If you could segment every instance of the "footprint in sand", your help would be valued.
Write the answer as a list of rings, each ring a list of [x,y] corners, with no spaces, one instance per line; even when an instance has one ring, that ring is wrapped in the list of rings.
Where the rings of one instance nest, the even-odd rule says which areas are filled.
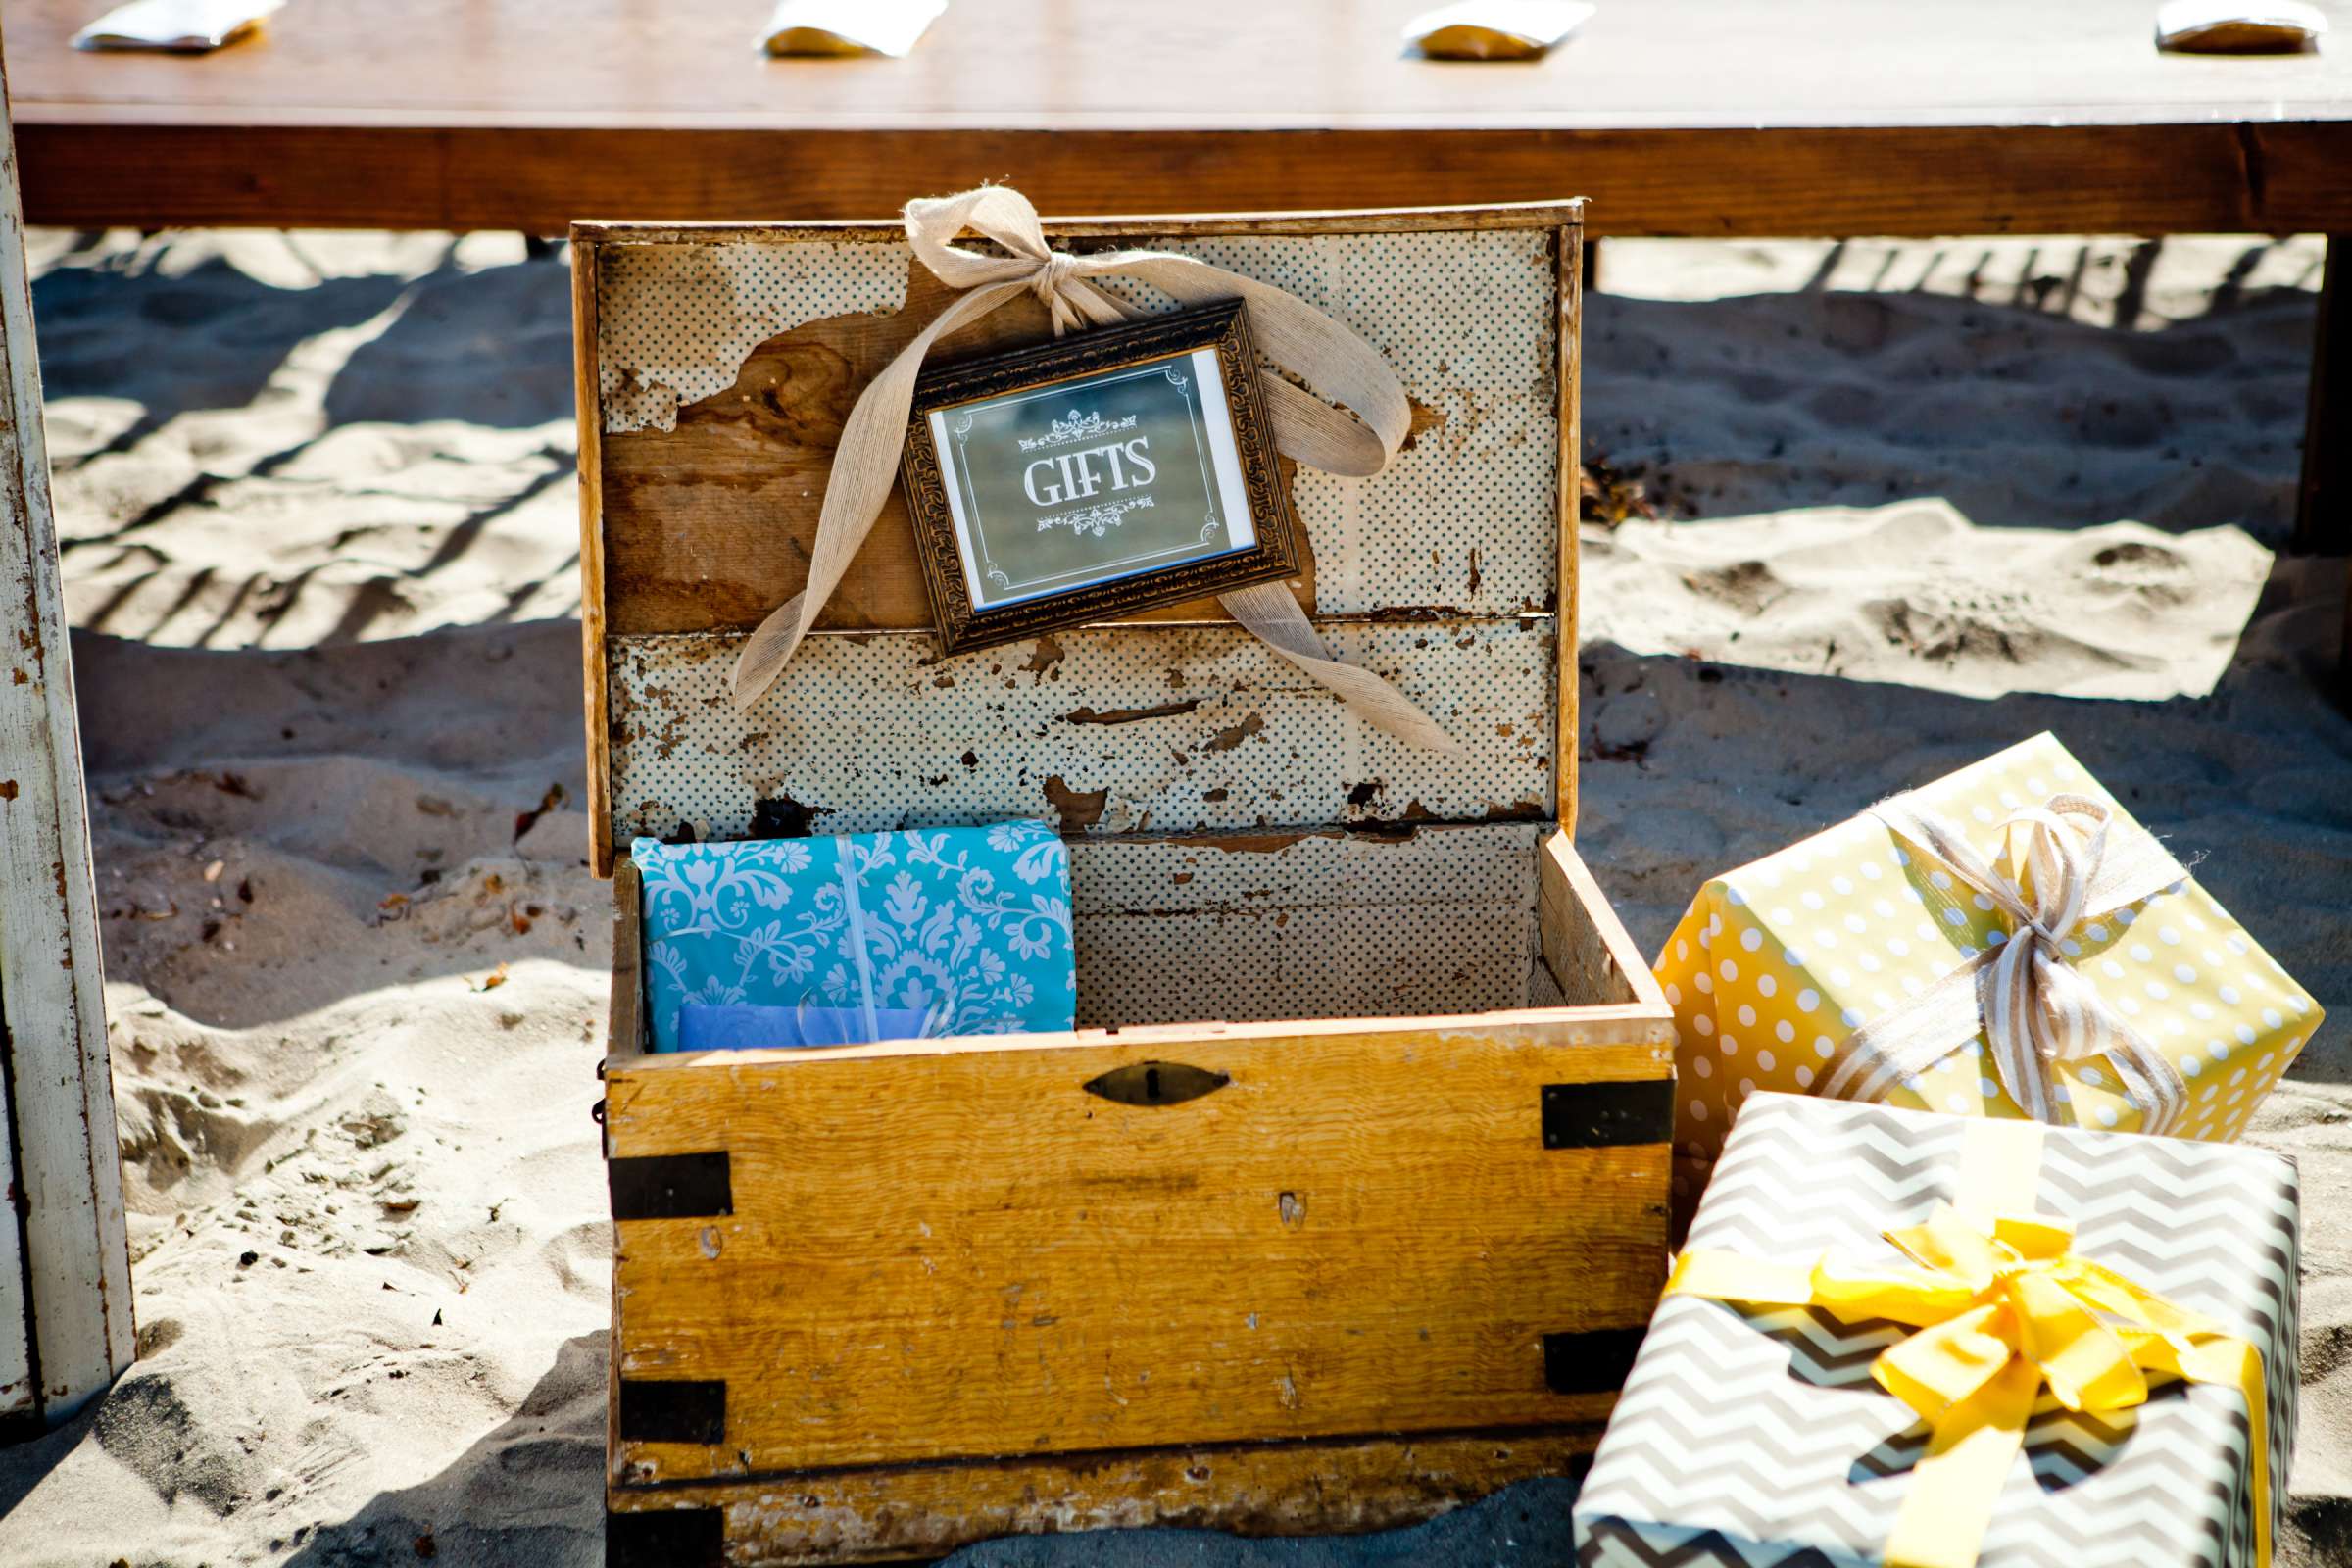
[[[2165,546],[2141,541],[2126,541],[2098,548],[2092,555],[2090,564],[2096,575],[2109,580],[2123,582],[2173,582],[2185,575],[2191,569],[2188,561],[2178,552]]]

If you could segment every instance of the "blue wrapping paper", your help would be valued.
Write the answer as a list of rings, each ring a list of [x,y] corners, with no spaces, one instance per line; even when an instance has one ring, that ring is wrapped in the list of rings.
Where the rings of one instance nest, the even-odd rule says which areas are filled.
[[[648,1001],[654,1051],[680,1050],[683,1005],[856,1008],[859,1039],[894,1038],[883,1026],[885,1012],[916,1013],[930,1035],[1060,1031],[1074,1026],[1075,978],[1067,852],[1053,829],[1043,822],[1017,821],[983,827],[687,845],[638,838],[630,851],[641,875]]]
[[[863,1006],[726,1004],[687,1001],[681,1009],[679,1050],[687,1051],[733,1050],[818,1047],[924,1037],[931,1032],[932,1014],[914,1008],[876,1008],[870,1015]]]

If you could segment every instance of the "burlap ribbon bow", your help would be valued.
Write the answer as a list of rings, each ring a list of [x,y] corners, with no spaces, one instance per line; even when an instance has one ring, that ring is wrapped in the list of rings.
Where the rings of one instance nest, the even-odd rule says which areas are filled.
[[[805,590],[766,617],[748,641],[733,670],[733,699],[740,709],[756,703],[780,675],[869,532],[895,482],[917,375],[932,345],[1027,292],[1049,309],[1054,332],[1123,321],[1132,312],[1088,280],[1114,273],[1147,282],[1185,305],[1241,297],[1248,304],[1253,339],[1266,356],[1361,416],[1360,421],[1273,372],[1260,379],[1278,450],[1302,464],[1341,475],[1368,477],[1388,466],[1409,431],[1410,408],[1400,380],[1380,354],[1349,328],[1280,288],[1173,253],[1130,249],[1080,255],[1052,250],[1032,203],[1011,188],[986,187],[956,196],[908,202],[903,218],[916,259],[944,282],[964,292],[938,315],[860,394],[845,424],[822,503]],[[1276,581],[1224,594],[1220,601],[1238,622],[1378,727],[1416,747],[1456,754],[1461,750],[1439,725],[1380,676],[1333,659],[1288,588]],[[969,227],[997,243],[1006,254],[985,255],[951,243]]]
[[[2148,1399],[2150,1373],[2238,1389],[2249,1419],[2251,1498],[2257,1568],[2271,1563],[2267,1395],[2262,1357],[2253,1345],[2115,1271],[2072,1252],[2072,1222],[2046,1215],[1989,1216],[1939,1203],[1926,1224],[1883,1233],[1918,1268],[1845,1271],[1824,1258],[1809,1267],[1710,1250],[1681,1254],[1666,1291],[1756,1305],[1815,1305],[1852,1322],[1884,1318],[1918,1330],[1876,1357],[1872,1377],[1928,1423],[1929,1449],[1916,1468],[1882,1555],[1886,1568],[1972,1568],[2044,1386],[2055,1405],[2113,1419]]]
[[[1871,813],[1899,836],[1927,851],[2005,917],[2011,928],[1911,1001],[1862,1025],[1848,1037],[1816,1092],[1847,1100],[1883,1101],[1896,1084],[1925,1071],[1983,1034],[1998,1080],[2018,1106],[2036,1122],[2057,1123],[2062,1096],[2053,1080],[2052,1065],[2105,1055],[2142,1114],[2142,1131],[2163,1134],[2175,1127],[2187,1102],[2187,1084],[2170,1057],[2116,1010],[2074,967],[2076,930],[2182,880],[2186,873],[2157,841],[2089,797],[2061,793],[2038,808],[2020,808],[1999,824],[2000,846],[1992,859],[1981,855],[1960,830],[1906,794],[1879,804]],[[1996,863],[2020,830],[2025,836],[2024,854],[2007,858],[2024,872],[2023,882]]]

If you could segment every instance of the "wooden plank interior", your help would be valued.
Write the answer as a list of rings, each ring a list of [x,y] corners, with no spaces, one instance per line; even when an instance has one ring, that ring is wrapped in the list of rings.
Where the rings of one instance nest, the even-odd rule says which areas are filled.
[[[697,240],[649,241],[610,228],[592,249],[606,329],[595,346],[607,422],[598,466],[608,620],[612,635],[749,628],[801,588],[839,428],[858,391],[951,296],[897,241],[815,224],[796,230],[706,231]],[[1344,481],[1285,464],[1309,557],[1294,587],[1305,608],[1331,614],[1511,614],[1553,610],[1558,581],[1551,520],[1483,518],[1481,528],[1460,527],[1446,505],[1482,469],[1498,499],[1558,476],[1528,471],[1532,455],[1553,462],[1559,393],[1548,293],[1512,274],[1558,230],[1462,229],[1449,251],[1408,245],[1427,214],[1325,219],[1325,228],[1372,234],[1331,294],[1396,362],[1414,401],[1414,437],[1396,465],[1374,481]],[[817,624],[851,630],[926,630],[932,621],[904,501],[894,492]],[[1248,270],[1318,277],[1336,265],[1296,222],[1228,218],[1190,225],[1137,221],[1120,234],[1084,234],[1095,225],[1055,225],[1055,238],[1082,245],[1161,244]],[[1426,315],[1447,288],[1486,286],[1497,313],[1528,315],[1525,339],[1448,356],[1425,331]],[[1048,334],[1043,307],[1024,298],[947,340],[941,359]],[[1135,616],[1165,621],[1228,619],[1212,599]],[[1535,215],[1573,227],[1576,203],[1506,213],[1517,228]],[[1318,584],[1316,559],[1339,549],[1334,579]],[[1445,263],[1479,275],[1420,275]],[[1104,288],[1141,299],[1134,286],[1107,279]]]
[[[643,984],[644,947],[642,929],[642,882],[634,861],[624,856],[615,865],[613,877],[613,939],[608,1032],[610,1050],[636,1054],[644,1050]]]
[[[1309,540],[1343,548],[1336,574],[1302,573],[1296,590],[1322,609],[1327,639],[1403,684],[1474,749],[1475,768],[1399,747],[1369,731],[1245,638],[1186,622],[1096,629],[1039,641],[1013,668],[1002,649],[937,662],[927,636],[812,640],[763,706],[742,716],[715,694],[734,644],[632,632],[749,623],[796,589],[832,441],[852,391],[933,301],[920,271],[904,312],[839,314],[767,339],[722,321],[741,358],[733,389],[675,402],[674,428],[598,429],[598,481],[583,502],[597,511],[608,724],[592,726],[592,780],[607,793],[604,836],[664,835],[683,821],[708,837],[742,836],[761,799],[787,798],[836,831],[1051,812],[1067,832],[1250,830],[1350,822],[1506,819],[1572,811],[1574,752],[1553,742],[1562,716],[1556,629],[1563,555],[1561,493],[1575,466],[1559,416],[1575,368],[1558,344],[1578,202],[1495,211],[1097,220],[1057,226],[1072,243],[1257,246],[1264,265],[1336,266],[1315,234],[1426,235],[1439,250],[1398,252],[1387,274],[1425,289],[1431,266],[1544,261],[1537,287],[1497,289],[1493,304],[1526,312],[1526,324],[1470,353],[1430,338],[1417,295],[1390,304],[1389,347],[1422,404],[1414,451],[1375,482],[1295,474]],[[743,298],[766,246],[880,245],[876,229],[815,225],[716,230],[583,224],[583,265],[601,280],[585,298],[582,320],[643,319],[658,304]],[[904,516],[886,516],[827,612],[850,629],[927,624]],[[1460,475],[1494,466],[1509,493],[1541,487],[1545,511],[1516,531],[1451,517],[1446,499],[1468,494]],[[581,382],[635,400],[637,367],[603,360]],[[1124,677],[1074,667],[1097,637]],[[626,254],[638,270],[622,304],[610,258]],[[1535,246],[1495,248],[1486,229],[1529,231]],[[680,258],[670,270],[642,281],[646,256]],[[601,355],[611,331],[582,342]]]
[[[655,1490],[614,1488],[609,1505],[619,1514],[720,1509],[729,1563],[765,1565],[887,1563],[930,1559],[978,1541],[1027,1532],[1141,1528],[1216,1530],[1252,1536],[1383,1530],[1415,1523],[1525,1478],[1578,1474],[1598,1443],[1598,1421],[1541,1431],[1352,1439],[1281,1445],[1195,1446],[1063,1459],[1019,1457],[947,1468],[887,1468],[797,1476],[787,1485],[692,1485]]]
[[[1070,843],[1073,910],[1078,918],[1130,915],[1140,910],[1223,913],[1262,905],[1277,908],[1384,906],[1532,906],[1536,893],[1536,844],[1549,829],[1540,821],[1494,824],[1437,824],[1357,832],[1339,828],[1234,834],[1139,834]]]
[[[1539,851],[1540,888],[1539,915],[1543,956],[1571,999],[1633,1003],[1666,1011],[1665,999],[1648,967],[1574,848],[1571,838],[1564,830],[1547,836]]]
[[[614,1349],[625,1377],[724,1380],[728,1388],[724,1445],[635,1444],[624,1466],[639,1482],[886,1460],[1426,1429],[1502,1428],[1593,1418],[1605,1404],[1546,1388],[1543,1337],[1639,1325],[1660,1282],[1659,1215],[1618,1195],[1665,1185],[1666,1143],[1545,1148],[1540,1114],[1546,1085],[1665,1080],[1660,1048],[1641,1042],[1559,1050],[1460,1033],[1433,1056],[1389,1034],[1340,1031],[1311,1042],[1197,1041],[1178,1059],[1231,1081],[1183,1105],[1126,1106],[1086,1092],[1088,1081],[1146,1055],[1125,1042],[1047,1051],[754,1054],[685,1072],[613,1072],[607,1119],[616,1158],[725,1148],[732,1175],[732,1214],[622,1222],[617,1258],[624,1306]],[[1424,1199],[1441,1191],[1477,1225],[1435,1224]]]
[[[1122,1025],[1212,1018],[1251,1019],[1473,1012],[1524,1005],[1536,922],[1536,823],[1430,827],[1401,838],[1337,832],[1071,842],[1080,1024]]]
[[[1576,850],[1570,836],[1560,832],[1545,841],[1544,854],[1559,864],[1575,897],[1575,902],[1606,951],[1615,979],[1607,995],[1618,996],[1620,986],[1631,992],[1631,1004],[1656,1017],[1671,1018],[1672,1011],[1646,959]]]
[[[1582,494],[1581,423],[1582,306],[1585,281],[1585,237],[1581,227],[1563,231],[1555,262],[1558,293],[1557,421],[1556,564],[1555,685],[1557,715],[1553,733],[1560,738],[1554,753],[1555,819],[1559,828],[1572,837],[1576,823],[1581,744],[1580,598],[1581,579],[1579,563]]]
[[[1285,888],[1296,902],[1316,879],[1334,878],[1325,906],[1331,928],[1362,942],[1378,921],[1481,958],[1464,973],[1445,973],[1439,999],[1480,999],[1500,993],[1500,956],[1518,949],[1522,918],[1534,917],[1542,943],[1523,995],[1472,1010],[1398,1007],[1384,1013],[1300,1015],[1300,993],[1257,987],[1244,995],[1222,982],[1217,964],[1193,964],[1199,980],[1152,980],[1143,996],[1174,990],[1199,1004],[1186,1019],[1095,1021],[1070,1034],[1017,1038],[1050,1044],[1184,1043],[1199,1039],[1327,1039],[1332,1032],[1407,1032],[1434,1045],[1454,1030],[1512,1030],[1538,1044],[1585,1044],[1602,1038],[1673,1044],[1666,1000],[1565,836],[1535,824],[1424,826],[1405,839],[1352,835],[1147,835],[1072,841],[1072,894],[1083,995],[1139,996],[1128,950],[1104,929],[1151,918],[1184,932],[1168,942],[1197,956],[1283,914],[1257,911],[1267,892]],[[614,875],[613,970],[608,1066],[642,1055],[642,943],[635,865],[623,856]],[[1200,897],[1109,897],[1095,884],[1128,893],[1145,878],[1201,878]],[[1517,886],[1498,883],[1505,854],[1529,854],[1535,907],[1519,908]],[[1004,1051],[1019,1045],[1008,1037],[968,1037],[876,1050]],[[1326,859],[1311,866],[1279,864],[1341,844],[1359,864],[1341,873]],[[1366,1004],[1382,990],[1374,960],[1347,964],[1364,980]],[[1100,874],[1122,856],[1137,856],[1142,869]],[[1246,1002],[1263,1003],[1263,1015],[1251,1015]],[[1380,858],[1399,855],[1396,871]],[[1382,954],[1394,938],[1375,936]],[[655,1063],[702,1057],[652,1057]]]
[[[740,643],[734,636],[631,637],[611,642],[613,838],[667,837],[683,822],[704,840],[748,837],[764,802],[825,833],[1040,817],[1069,836],[1144,832],[1234,832],[1551,817],[1554,651],[1550,616],[1420,622],[1319,622],[1334,655],[1379,671],[1465,743],[1458,757],[1410,748],[1373,729],[1248,634],[1230,625],[1087,627],[1021,644],[942,659],[929,633],[812,637],[760,703],[739,711],[726,699],[726,676]]]
[[[1073,910],[1081,986],[1080,1030],[1064,1042],[1141,1038],[1140,1027],[1173,1025],[1178,1039],[1206,1026],[1267,1036],[1315,1018],[1446,1028],[1568,1006],[1614,1022],[1665,1004],[1617,922],[1562,834],[1537,823],[1424,826],[1400,837],[1341,832],[1134,836],[1072,841]],[[609,1053],[613,1060],[642,1054],[642,941],[637,871],[626,856],[618,863]],[[946,1050],[1004,1050],[997,1036],[950,1042]],[[1280,936],[1294,921],[1314,938],[1293,944]],[[1361,945],[1353,956],[1331,956],[1343,940]]]
[[[574,378],[580,531],[581,618],[584,714],[591,743],[587,748],[585,804],[590,825],[590,863],[597,876],[611,875],[612,861],[609,749],[592,740],[604,732],[608,708],[606,592],[602,500],[602,421],[595,346],[598,340],[597,265],[592,245],[575,250],[572,271]]]

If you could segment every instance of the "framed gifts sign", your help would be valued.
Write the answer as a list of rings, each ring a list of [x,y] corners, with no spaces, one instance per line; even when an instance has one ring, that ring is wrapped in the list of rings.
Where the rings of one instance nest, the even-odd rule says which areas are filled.
[[[1292,575],[1298,568],[1295,527],[1262,400],[1245,304],[1233,299],[1090,331],[1053,342],[926,368],[916,383],[902,470],[939,635],[947,653],[982,647]]]

